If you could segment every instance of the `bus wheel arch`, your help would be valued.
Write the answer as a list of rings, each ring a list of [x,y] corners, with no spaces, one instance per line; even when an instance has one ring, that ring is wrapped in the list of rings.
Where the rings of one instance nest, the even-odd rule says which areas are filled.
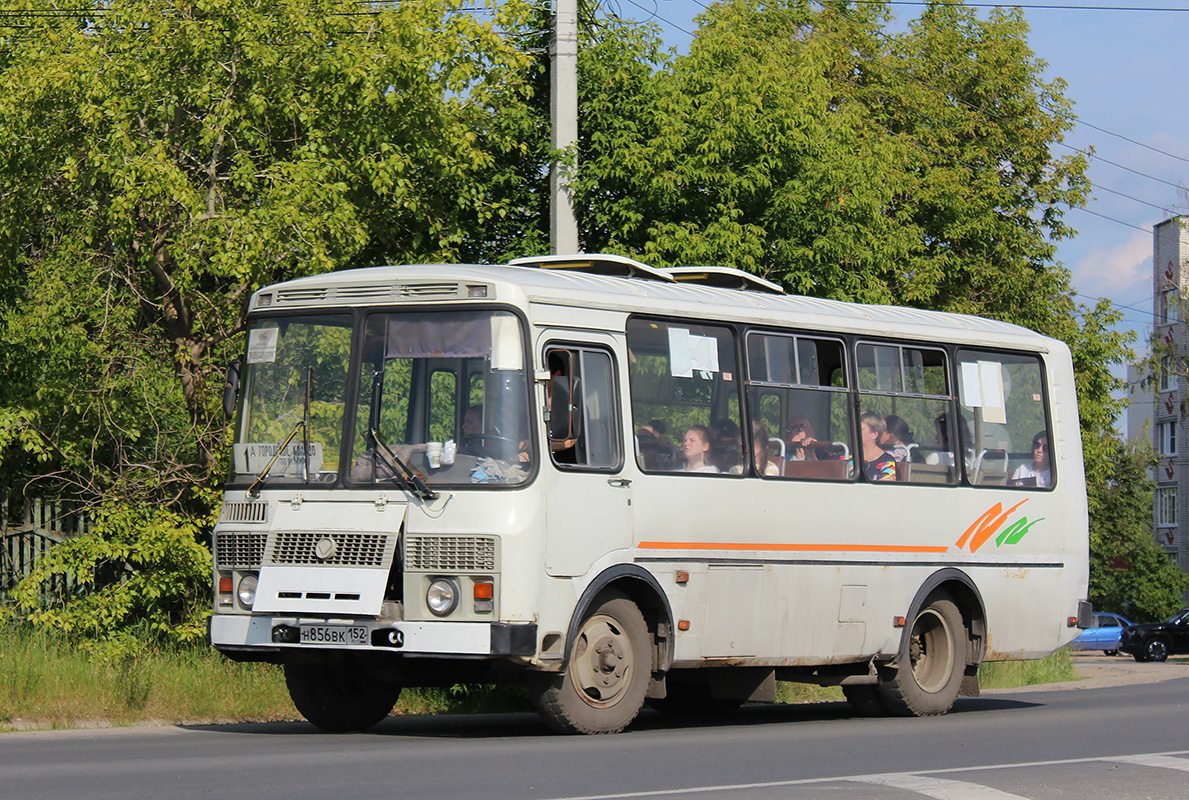
[[[566,655],[563,662],[563,670],[568,664],[570,645],[592,605],[601,594],[608,592],[618,592],[633,602],[643,616],[653,643],[653,651],[651,671],[656,674],[662,674],[668,670],[672,663],[674,655],[674,623],[671,608],[665,593],[651,573],[635,564],[622,564],[608,568],[598,575],[585,589],[576,605],[568,627],[566,639]]]
[[[641,610],[632,599],[613,587],[597,594],[580,616],[577,628],[567,642],[565,662],[561,673],[540,674],[530,688],[537,711],[550,728],[563,733],[606,734],[619,732],[634,720],[642,706],[649,686],[653,656],[652,638]]]
[[[978,695],[977,671],[982,659],[985,641],[985,607],[974,583],[961,570],[945,569],[931,576],[919,589],[910,606],[896,659],[883,669],[878,691],[882,703],[890,713],[909,716],[927,716],[945,714],[959,694]]]

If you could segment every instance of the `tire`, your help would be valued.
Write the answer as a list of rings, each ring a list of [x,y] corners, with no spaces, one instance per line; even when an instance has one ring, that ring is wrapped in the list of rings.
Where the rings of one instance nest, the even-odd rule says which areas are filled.
[[[1120,652],[1116,649],[1112,650],[1103,650],[1104,655],[1109,656],[1117,656]]]
[[[886,716],[888,711],[882,700],[878,686],[874,685],[842,686],[844,696],[857,716],[868,717]]]
[[[1144,645],[1145,661],[1164,662],[1169,654],[1167,642],[1162,639],[1156,638],[1147,641]]]
[[[1145,653],[1141,652],[1137,652],[1132,654],[1135,661],[1138,662],[1145,662],[1149,660]]]
[[[741,698],[722,698],[713,696],[710,684],[674,682],[671,672],[667,681],[667,693],[665,698],[647,700],[648,705],[655,710],[667,715],[686,717],[709,716],[724,716],[737,710],[745,700]]]
[[[948,594],[938,593],[914,617],[907,639],[888,680],[879,684],[879,697],[889,713],[900,716],[932,716],[944,714],[950,709],[960,690],[965,667],[966,634],[961,614]]]
[[[570,645],[567,665],[560,675],[543,677],[534,689],[534,701],[539,714],[552,729],[565,733],[600,734],[618,733],[633,721],[643,704],[651,672],[651,639],[641,612],[629,599],[617,593],[607,593],[596,599]]]
[[[286,685],[293,703],[305,719],[324,731],[335,733],[364,731],[371,728],[388,716],[400,695],[401,688],[399,684],[378,681],[369,677],[362,668],[349,664],[336,665],[310,664],[289,664],[285,666]]]

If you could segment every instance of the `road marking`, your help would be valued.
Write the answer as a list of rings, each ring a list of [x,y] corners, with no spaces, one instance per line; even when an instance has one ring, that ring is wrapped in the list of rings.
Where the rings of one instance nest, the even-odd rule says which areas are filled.
[[[898,773],[861,778],[860,782],[880,785],[907,790],[938,800],[1027,800],[1020,796],[982,785],[916,774]]]
[[[948,768],[932,770],[920,770],[902,773],[866,775],[843,775],[817,778],[736,784],[708,785],[658,790],[575,796],[559,796],[546,800],[630,800],[637,798],[670,797],[674,796],[817,785],[844,782],[882,783],[893,787],[888,781],[902,777],[906,779],[948,774],[1082,764],[1113,761],[1186,770],[1187,761],[1175,756],[1189,756],[1189,750],[1162,753],[1093,757]],[[927,796],[949,800],[1005,800],[1019,797],[986,787],[966,784],[972,788],[977,788],[982,794],[954,795],[931,794]],[[944,783],[959,783],[953,780]]]
[[[1163,755],[1136,755],[1116,758],[1110,760],[1142,766],[1166,768],[1189,772],[1189,760]]]

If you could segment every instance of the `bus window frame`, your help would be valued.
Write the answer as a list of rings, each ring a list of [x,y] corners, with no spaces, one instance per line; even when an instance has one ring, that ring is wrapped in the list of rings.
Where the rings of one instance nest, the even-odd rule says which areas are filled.
[[[531,332],[533,327],[523,308],[503,303],[455,303],[443,304],[379,304],[363,307],[348,307],[355,317],[353,347],[348,372],[348,401],[344,416],[344,434],[351,436],[352,450],[349,457],[353,464],[355,457],[353,448],[359,409],[367,319],[374,314],[390,314],[400,312],[417,312],[482,311],[505,312],[513,315],[519,323],[524,381],[527,394],[528,436],[533,454],[541,454],[541,444],[534,421],[538,416],[532,368]],[[433,483],[432,489],[494,491],[517,491],[533,485],[540,471],[540,456],[520,465],[527,473],[524,480],[518,483]],[[343,488],[373,490],[381,488],[374,484],[350,480],[350,469],[341,470],[337,485]],[[485,401],[488,389],[486,374],[470,372],[468,376],[468,392],[475,375],[483,375]]]
[[[746,412],[747,369],[746,364],[746,352],[743,348],[744,339],[750,329],[746,324],[728,320],[668,316],[632,313],[628,315],[624,325],[624,341],[630,359],[632,351],[632,325],[640,323],[652,323],[720,329],[730,334],[734,366],[731,381],[721,377],[718,382],[724,384],[734,384],[733,390],[739,410],[739,424],[741,450],[744,465],[750,464],[752,457],[750,443],[742,433],[751,422]],[[633,459],[643,474],[706,478],[711,477],[737,479],[748,477],[750,473],[747,469],[740,473],[723,472],[711,473],[692,473],[681,470],[662,470],[646,469],[634,454]],[[637,421],[635,417],[636,398],[633,393],[631,369],[629,365],[626,386],[627,411],[633,434],[645,421]],[[728,413],[731,399],[728,395],[716,396],[712,387],[710,401],[707,406],[710,410],[707,426],[716,419],[716,407],[721,404]],[[691,401],[681,401],[682,405],[697,405]],[[725,374],[720,365],[719,376]]]
[[[551,465],[560,470],[570,472],[617,474],[622,471],[626,462],[623,419],[623,388],[619,368],[619,363],[613,348],[604,344],[571,340],[549,340],[542,345],[541,351],[544,368],[548,370],[549,354],[556,351],[566,352],[570,370],[571,388],[572,384],[574,360],[572,353],[596,352],[606,356],[609,361],[611,382],[610,401],[612,405],[610,419],[615,428],[609,432],[609,439],[615,451],[615,460],[613,465],[595,465],[563,462],[558,460],[552,447],[553,441],[548,420],[545,425],[547,445],[541,449],[543,462],[546,451]],[[589,430],[589,421],[586,416],[587,405],[584,394],[586,381],[584,372],[580,377],[578,390],[582,403],[579,410],[581,415],[580,429],[577,438],[579,442],[585,440]],[[582,363],[584,359],[579,357],[577,362]],[[544,418],[545,406],[540,416]]]
[[[1046,352],[1039,350],[1033,351],[965,344],[952,344],[953,362],[954,397],[951,404],[955,414],[961,415],[965,407],[961,405],[956,383],[959,360],[959,353],[965,350],[994,355],[1006,355],[1018,358],[1030,358],[1038,364],[1040,372],[1041,401],[1044,415],[1045,429],[1049,443],[1050,486],[1046,487],[1016,485],[976,484],[969,482],[969,476],[964,477],[961,486],[983,490],[987,489],[1032,492],[1053,492],[1057,487],[1059,476],[1056,466],[1057,454],[1053,447],[1055,427],[1052,418],[1052,402]]]
[[[756,326],[748,326],[741,341],[745,374],[744,393],[745,402],[752,387],[759,389],[778,389],[788,391],[814,391],[838,394],[844,396],[845,412],[849,427],[845,444],[849,453],[854,454],[859,446],[859,429],[856,410],[857,403],[854,399],[856,378],[852,365],[855,361],[850,337],[840,333],[801,329],[785,329]],[[792,339],[797,381],[801,379],[800,354],[795,342],[800,339],[833,342],[839,344],[842,361],[840,369],[846,384],[841,387],[823,384],[786,383],[753,379],[747,340],[753,335]],[[859,481],[860,469],[848,470],[848,475],[842,478],[809,478],[782,476],[757,476],[771,480],[813,483],[838,483],[853,484]],[[791,411],[782,397],[782,419],[780,428],[772,434],[780,439]],[[745,403],[748,411],[748,426],[751,420],[749,403]],[[750,453],[748,458],[755,459]]]

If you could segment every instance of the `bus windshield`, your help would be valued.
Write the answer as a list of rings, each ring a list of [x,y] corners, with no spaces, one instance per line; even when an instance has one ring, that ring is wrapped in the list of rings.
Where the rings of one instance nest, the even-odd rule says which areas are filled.
[[[332,484],[338,476],[353,322],[349,314],[277,318],[258,320],[249,331],[244,380],[245,408],[239,440],[233,447],[233,480]]]
[[[350,478],[353,484],[402,483],[409,470],[420,474],[428,485],[505,485],[525,482],[534,462],[528,412],[528,391],[522,330],[519,319],[509,312],[467,310],[463,311],[412,311],[371,313],[366,319]]]

